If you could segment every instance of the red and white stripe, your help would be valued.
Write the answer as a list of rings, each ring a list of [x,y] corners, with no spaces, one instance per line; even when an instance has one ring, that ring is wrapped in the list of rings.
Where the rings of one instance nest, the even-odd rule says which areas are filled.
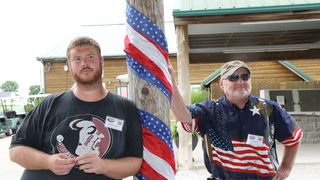
[[[198,130],[198,122],[200,121],[196,118],[197,119],[192,119],[192,124],[186,123],[181,123],[184,130],[191,133],[193,132],[197,132]]]
[[[257,174],[261,176],[273,176],[276,172],[273,166],[268,154],[269,148],[265,143],[260,146],[256,146],[250,145],[245,142],[237,141],[232,141],[233,146],[235,151],[226,151],[222,149],[212,146],[212,159],[214,164],[221,164],[226,170],[234,172],[250,173]]]
[[[145,128],[143,128],[144,142],[144,146],[143,157],[145,162],[156,172],[164,177],[168,179],[174,179],[175,173],[175,169],[171,169],[173,168],[175,164],[173,155],[171,151],[159,138],[155,137],[152,132]],[[159,147],[163,147],[161,149],[157,148]],[[151,177],[155,177],[153,176],[149,176],[149,178]]]
[[[135,30],[135,29],[128,25],[126,28],[127,35],[125,39],[125,44],[131,47],[125,49],[132,49],[132,53],[128,53],[132,56],[137,60],[142,62],[146,65],[150,64],[149,65],[148,69],[155,73],[156,76],[164,82],[165,82],[166,86],[171,87],[172,87],[171,77],[169,72],[168,70],[167,57],[158,49],[162,48],[158,47],[148,39]]]
[[[285,140],[281,142],[284,145],[288,147],[293,146],[300,142],[303,136],[303,131],[299,128],[295,129],[295,130],[292,136]]]

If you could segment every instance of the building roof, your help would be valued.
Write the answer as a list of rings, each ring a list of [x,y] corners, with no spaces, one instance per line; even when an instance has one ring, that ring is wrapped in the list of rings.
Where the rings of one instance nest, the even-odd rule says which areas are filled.
[[[225,0],[221,1],[203,0],[176,0],[174,5],[173,12],[173,16],[177,17],[180,16],[201,16],[216,15],[239,14],[259,13],[272,12],[297,11],[308,10],[319,9],[320,5],[320,0],[275,0],[271,1],[251,0]]]
[[[292,72],[297,75],[305,81],[313,81],[316,79],[314,79],[304,72],[297,67],[293,65],[293,64],[288,61],[279,61],[279,63],[286,67],[288,69]]]
[[[85,25],[80,28],[78,32],[76,32],[65,39],[61,39],[61,44],[53,44],[52,47],[49,47],[49,50],[44,52],[37,57],[37,61],[57,61],[66,60],[66,50],[68,45],[71,40],[77,36],[87,36],[91,37],[97,41],[101,45],[102,56],[107,57],[112,57],[123,56],[125,55],[124,50],[124,39],[126,34],[125,30],[125,24],[103,24],[99,25]],[[165,32],[168,44],[169,54],[175,54],[177,50],[176,49],[176,43],[175,32],[173,22],[165,22]]]

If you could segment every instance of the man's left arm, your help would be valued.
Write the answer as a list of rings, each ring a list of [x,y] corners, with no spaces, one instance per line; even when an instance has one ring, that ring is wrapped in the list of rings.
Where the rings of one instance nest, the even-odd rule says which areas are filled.
[[[293,167],[298,149],[302,139],[303,135],[303,131],[298,126],[295,122],[293,118],[279,105],[278,104],[274,104],[273,113],[274,111],[273,116],[276,120],[275,127],[276,132],[275,133],[275,137],[284,147],[283,157],[277,172],[274,178],[274,179],[279,180],[280,180],[284,179],[288,177]]]
[[[297,152],[300,145],[300,142],[292,146],[287,147],[286,145],[284,148],[283,157],[279,168],[274,178],[274,180],[281,180],[285,179],[289,176],[294,164]]]

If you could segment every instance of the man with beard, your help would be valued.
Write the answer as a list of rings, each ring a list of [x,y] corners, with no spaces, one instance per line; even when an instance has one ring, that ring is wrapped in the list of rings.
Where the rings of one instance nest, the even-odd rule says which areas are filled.
[[[87,37],[77,37],[71,41],[67,49],[67,59],[69,68],[75,81],[75,83],[71,90],[66,91],[62,93],[53,94],[44,99],[39,105],[28,114],[23,123],[15,135],[13,136],[10,148],[10,156],[11,160],[26,168],[21,178],[23,180],[32,180],[37,179],[56,180],[85,179],[98,180],[119,179],[136,174],[141,166],[143,146],[142,145],[142,132],[138,117],[138,111],[134,104],[130,101],[117,95],[113,94],[103,87],[102,82],[103,66],[104,62],[99,44],[91,38]]]
[[[205,137],[209,143],[209,150],[205,160],[207,168],[212,175],[210,179],[280,179],[284,179],[288,177],[294,164],[296,154],[303,134],[301,130],[287,112],[279,105],[275,102],[250,95],[251,93],[251,71],[247,64],[238,60],[225,63],[221,69],[220,86],[225,95],[217,101],[208,100],[198,104],[185,106],[184,102],[175,83],[173,67],[169,67],[173,84],[172,109],[178,121],[181,121],[184,129],[188,131],[198,131],[200,135]],[[278,163],[275,144],[275,140],[283,144],[285,148],[283,157],[280,166]]]

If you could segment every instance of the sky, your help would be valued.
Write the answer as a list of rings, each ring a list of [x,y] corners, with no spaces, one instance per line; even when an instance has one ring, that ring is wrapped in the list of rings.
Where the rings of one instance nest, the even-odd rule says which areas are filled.
[[[30,85],[40,85],[41,81],[41,63],[36,60],[36,57],[57,46],[57,44],[74,32],[76,32],[82,25],[103,24],[125,23],[125,0],[34,0],[0,0],[0,85],[6,81],[16,81],[19,85],[19,95],[28,95]],[[172,20],[172,9],[171,0],[164,0],[165,6],[165,20]]]

